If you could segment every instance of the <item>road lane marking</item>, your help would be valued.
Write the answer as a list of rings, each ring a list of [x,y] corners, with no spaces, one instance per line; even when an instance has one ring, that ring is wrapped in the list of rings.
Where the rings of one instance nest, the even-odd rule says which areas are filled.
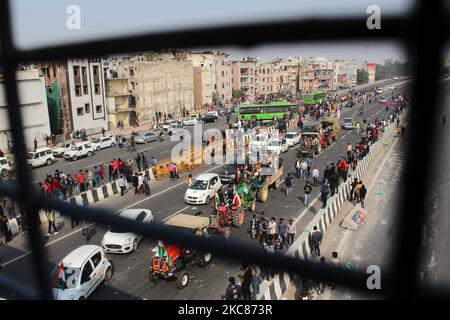
[[[187,206],[179,210],[171,215],[167,217],[162,220],[164,222],[171,218],[172,217],[187,209],[191,207],[189,206]]]
[[[79,229],[74,231],[70,233],[56,239],[44,245],[44,247],[47,247],[64,239],[77,233],[81,231],[82,230],[81,228]],[[0,267],[4,267],[10,264],[27,256],[31,254],[31,251],[30,251],[21,255],[6,262],[1,265],[0,266]]]
[[[136,202],[120,210],[130,209],[129,208],[136,206],[136,205],[153,198],[169,191],[182,185],[185,185],[185,182],[181,182],[177,184],[159,192],[149,197]],[[220,164],[218,165],[213,167],[208,170],[201,173],[198,175],[210,172],[226,164]]]

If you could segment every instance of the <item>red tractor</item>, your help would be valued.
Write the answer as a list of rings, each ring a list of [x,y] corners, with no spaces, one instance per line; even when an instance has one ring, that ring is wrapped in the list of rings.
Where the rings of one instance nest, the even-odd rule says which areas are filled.
[[[210,218],[210,228],[216,229],[219,232],[223,233],[226,239],[230,234],[230,226],[239,228],[244,222],[244,208],[240,207],[220,204],[217,209],[214,208]]]
[[[179,289],[185,288],[189,281],[189,275],[187,271],[188,266],[195,264],[201,267],[207,267],[212,258],[212,254],[208,252],[203,252],[192,249],[182,248],[181,246],[172,244],[165,244],[164,248],[166,252],[166,256],[162,256],[155,254],[151,259],[149,269],[149,278],[152,283],[160,279],[173,280],[177,280]],[[179,214],[166,221],[165,224],[191,232],[198,236],[208,236],[209,218],[187,215],[183,214]]]

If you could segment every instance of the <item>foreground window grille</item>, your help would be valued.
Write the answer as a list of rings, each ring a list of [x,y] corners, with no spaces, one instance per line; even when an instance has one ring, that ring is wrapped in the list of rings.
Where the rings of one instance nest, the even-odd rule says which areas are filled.
[[[16,292],[18,297],[37,299],[52,299],[50,281],[45,266],[47,256],[39,233],[37,208],[53,208],[64,214],[115,227],[124,227],[153,239],[161,239],[210,251],[215,254],[245,262],[325,280],[329,280],[361,290],[365,289],[367,274],[357,271],[339,270],[284,256],[273,256],[234,241],[206,240],[176,232],[160,224],[146,225],[114,216],[102,209],[83,208],[51,199],[36,196],[32,191],[30,175],[27,166],[26,153],[22,128],[22,115],[17,112],[19,99],[16,84],[16,67],[21,63],[66,58],[77,58],[135,51],[224,46],[231,45],[246,46],[264,43],[284,43],[292,41],[357,40],[369,39],[401,41],[411,55],[414,66],[414,84],[413,105],[410,111],[408,161],[403,182],[402,206],[399,221],[398,240],[391,242],[397,244],[392,273],[383,275],[385,297],[450,297],[450,289],[441,287],[422,287],[419,283],[417,272],[422,225],[425,217],[425,195],[420,187],[427,184],[428,165],[433,156],[433,145],[429,143],[416,143],[423,137],[427,137],[428,141],[435,141],[436,133],[434,124],[437,119],[438,73],[444,43],[448,38],[448,13],[443,9],[444,1],[419,1],[412,14],[402,17],[382,17],[382,28],[378,30],[368,30],[363,19],[340,19],[295,21],[214,28],[135,36],[42,48],[34,50],[18,50],[13,44],[10,16],[10,1],[0,1],[1,67],[4,75],[10,125],[14,144],[17,169],[17,186],[0,186],[0,194],[14,198],[24,210],[29,224],[29,241],[32,252],[33,271],[40,291],[35,292],[0,273],[0,286]]]

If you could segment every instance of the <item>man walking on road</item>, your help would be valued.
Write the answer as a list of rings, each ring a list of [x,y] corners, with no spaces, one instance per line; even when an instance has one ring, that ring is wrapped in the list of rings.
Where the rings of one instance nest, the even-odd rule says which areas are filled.
[[[318,182],[320,174],[319,170],[316,166],[312,172],[313,182],[314,187],[317,187],[318,186]]]
[[[310,194],[312,190],[312,188],[307,180],[306,183],[304,187],[304,206],[308,206],[308,199]]]
[[[52,226],[53,228],[56,236],[58,234],[55,223],[56,218],[55,215],[55,211],[52,209],[46,209],[46,215],[48,223],[48,231],[47,235],[50,236],[52,232],[51,233]]]
[[[297,177],[300,178],[300,172],[301,160],[299,159],[297,159],[295,164],[296,174]]]
[[[141,157],[140,153],[138,153],[136,158],[135,161],[139,172],[143,171],[141,169]]]
[[[359,195],[361,203],[362,208],[365,208],[364,203],[365,198],[366,196],[367,190],[364,184],[361,185],[363,186],[361,186]]]
[[[302,160],[300,164],[300,174],[301,180],[305,179],[305,175],[307,174],[307,164],[305,160]]]
[[[125,192],[126,188],[126,183],[123,177],[124,176],[120,176],[119,181],[118,179],[118,184],[120,188],[121,192],[121,196],[123,196]]]
[[[328,196],[330,188],[328,182],[324,178],[321,190],[321,196],[323,204],[323,207],[321,208],[326,208]]]
[[[243,300],[252,300],[252,296],[250,286],[251,288],[252,280],[252,270],[246,264],[242,264],[240,268],[241,272],[243,272],[242,277],[242,288],[241,286]]]
[[[288,227],[287,234],[287,240],[288,246],[291,246],[293,244],[295,237],[296,231],[296,227],[293,223],[293,220],[291,219],[289,219],[289,222],[287,226]]]
[[[309,177],[311,174],[312,162],[312,158],[310,157],[306,160],[307,168],[307,176]]]
[[[318,230],[317,226],[315,226],[313,227],[313,231],[310,235],[310,244],[312,251],[313,252],[311,252],[313,256],[320,256],[320,246],[322,239],[322,233]]]
[[[283,250],[284,246],[287,246],[287,235],[288,229],[287,224],[284,223],[283,218],[281,218],[279,219],[278,230],[278,235],[282,236],[281,237],[281,244],[280,249]]]
[[[277,227],[276,221],[275,217],[271,217],[271,219],[269,223],[268,224],[268,231],[269,237],[273,237],[275,235]]]
[[[292,177],[289,172],[287,176],[285,179],[284,183],[286,187],[286,195],[289,196],[291,195],[293,186],[293,177]]]

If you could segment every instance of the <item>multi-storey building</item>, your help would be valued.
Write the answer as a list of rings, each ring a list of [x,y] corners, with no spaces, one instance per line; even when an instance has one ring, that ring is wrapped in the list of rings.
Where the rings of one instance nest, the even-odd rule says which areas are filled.
[[[73,121],[73,130],[86,129],[87,134],[99,133],[103,128],[108,129],[105,91],[104,70],[101,58],[88,58],[86,59],[69,59],[67,62],[69,90],[69,96]]]
[[[187,114],[187,112],[193,110],[194,102],[194,69],[192,60],[186,60],[186,56],[177,56],[174,58],[170,55],[163,56],[153,55],[152,57],[142,58],[143,57],[132,58],[129,63],[129,68],[133,67],[133,75],[130,79],[130,87],[132,92],[136,98],[136,115],[139,121],[163,119],[170,117],[180,117]]]
[[[357,65],[355,60],[336,60],[334,64],[334,83],[336,89],[347,88],[352,85],[356,85],[357,79],[356,80],[357,70]]]
[[[254,58],[248,57],[238,61],[232,61],[231,65],[232,69],[232,86],[233,90],[239,90],[243,92],[246,98],[253,99],[255,96],[258,89],[257,84],[257,73],[256,71],[260,63],[258,58]]]
[[[363,64],[363,70],[367,71],[369,76],[368,78],[368,82],[370,83],[375,82],[376,68],[376,63],[370,62],[368,60],[364,60],[366,61]]]
[[[257,71],[257,82],[258,86],[257,90],[257,94],[262,95],[268,95],[273,93],[272,82],[272,67],[273,69],[272,63],[268,62],[264,63],[262,63],[258,66]]]
[[[56,61],[38,62],[36,66],[40,71],[40,75],[44,77],[46,86],[46,90],[48,107],[49,112],[51,133],[57,135],[63,134],[65,138],[69,138],[69,134],[73,131],[73,124],[72,111],[70,103],[69,84],[67,64],[67,60],[60,60]]]
[[[23,127],[23,132],[27,148],[33,148],[35,137],[38,142],[38,146],[45,145],[44,137],[51,134],[45,82],[44,77],[39,75],[39,70],[30,65],[16,74],[19,99],[19,107],[22,115]],[[12,135],[10,129],[8,111],[8,107],[5,94],[5,86],[3,76],[0,72],[0,149],[6,152],[11,152],[11,147],[13,147]]]
[[[215,90],[221,103],[227,105],[231,103],[232,96],[231,69],[230,62],[227,54],[221,52],[217,52],[215,56],[216,76],[216,85]]]
[[[105,59],[103,62],[106,93],[106,102],[108,113],[108,126],[110,130],[115,129],[121,126],[130,126],[135,124],[137,118],[135,109],[136,105],[136,101],[130,86],[130,77],[134,76],[134,68],[129,68],[124,62],[111,59]]]

